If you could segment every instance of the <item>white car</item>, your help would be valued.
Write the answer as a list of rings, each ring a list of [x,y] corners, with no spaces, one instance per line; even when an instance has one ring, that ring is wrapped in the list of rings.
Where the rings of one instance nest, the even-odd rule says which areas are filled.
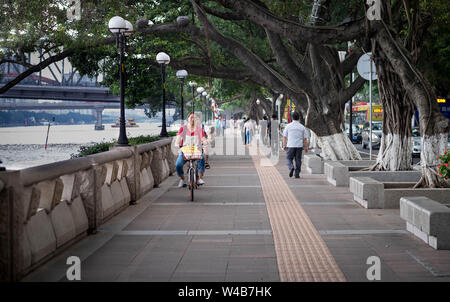
[[[379,148],[381,143],[382,129],[382,123],[380,122],[372,122],[372,148]],[[369,138],[370,134],[370,127],[369,123],[366,123],[364,128],[362,131],[362,146],[364,149],[369,147],[370,142]]]
[[[449,131],[448,136],[447,151],[447,152],[450,151],[450,133]]]
[[[420,157],[421,149],[421,139],[420,132],[418,128],[414,128],[412,131],[413,146],[412,151],[412,156],[415,157]]]

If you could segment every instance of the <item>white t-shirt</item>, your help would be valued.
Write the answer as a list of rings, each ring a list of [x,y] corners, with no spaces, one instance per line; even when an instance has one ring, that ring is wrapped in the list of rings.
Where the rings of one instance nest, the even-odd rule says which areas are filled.
[[[246,131],[254,131],[253,123],[249,120],[250,121],[245,122],[244,127]]]
[[[288,138],[287,139],[287,146],[285,147],[292,148],[298,148],[303,147],[303,140],[304,138],[308,138],[308,134],[305,127],[297,121],[293,121],[286,126],[283,132],[283,136]]]

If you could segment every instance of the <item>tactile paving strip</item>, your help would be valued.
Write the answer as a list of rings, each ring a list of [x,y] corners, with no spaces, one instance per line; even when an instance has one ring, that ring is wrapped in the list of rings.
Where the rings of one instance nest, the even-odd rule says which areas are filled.
[[[267,207],[269,219],[273,233],[274,242],[277,258],[278,267],[281,281],[286,282],[342,282],[347,281],[345,277],[322,238],[282,177],[274,166],[261,166],[259,161],[265,157],[254,156],[253,160],[258,173]]]

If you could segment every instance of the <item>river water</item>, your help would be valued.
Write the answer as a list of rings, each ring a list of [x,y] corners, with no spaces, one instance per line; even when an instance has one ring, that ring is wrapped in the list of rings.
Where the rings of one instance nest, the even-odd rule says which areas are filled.
[[[86,124],[84,125],[51,125],[49,133],[47,150],[44,149],[46,139],[48,126],[12,127],[0,128],[0,159],[3,163],[0,165],[12,170],[25,168],[69,159],[72,153],[78,153],[80,146],[89,145],[103,141],[108,142],[119,137],[119,128],[112,128],[110,124],[105,124],[105,130],[101,131],[96,131],[93,124]],[[127,138],[143,135],[157,135],[161,132],[160,123],[146,122],[148,123],[138,123],[139,127],[133,128],[127,128]]]

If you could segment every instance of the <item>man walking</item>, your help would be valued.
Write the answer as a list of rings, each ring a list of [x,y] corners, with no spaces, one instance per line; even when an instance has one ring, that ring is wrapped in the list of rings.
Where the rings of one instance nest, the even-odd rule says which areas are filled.
[[[277,120],[277,116],[274,112],[274,114],[272,114],[272,120],[269,119],[267,125],[267,134],[269,138],[269,145],[272,145],[272,138],[271,140],[272,128],[271,130],[272,121],[273,121]]]
[[[306,152],[308,152],[308,134],[305,127],[299,122],[300,116],[298,112],[294,112],[292,116],[293,121],[286,126],[283,133],[283,149],[286,150],[287,156],[287,165],[290,171],[289,174],[289,178],[293,175],[295,169],[295,178],[300,178],[302,151],[304,146]],[[293,160],[295,157],[295,168],[294,170]]]
[[[265,114],[263,117],[263,120],[260,120],[260,137],[263,144],[263,145],[267,145],[267,141],[266,143],[267,137],[267,117]]]

